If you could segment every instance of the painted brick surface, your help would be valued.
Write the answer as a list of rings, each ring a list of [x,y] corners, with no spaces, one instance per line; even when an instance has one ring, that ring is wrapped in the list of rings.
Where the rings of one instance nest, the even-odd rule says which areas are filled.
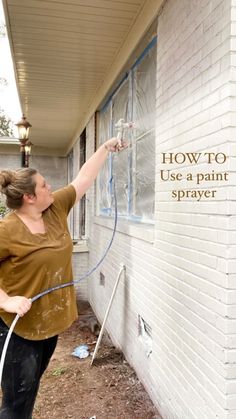
[[[38,170],[45,178],[52,188],[52,190],[55,190],[66,185],[67,183],[67,158],[60,157],[42,156],[38,156],[32,155],[30,159],[30,166]],[[20,153],[18,154],[14,154],[8,155],[0,154],[0,170],[7,169],[15,170],[20,168],[21,161],[20,158]]]
[[[227,199],[233,199],[234,178],[228,174],[226,182],[212,181],[204,181],[199,185],[186,181],[186,174],[191,172],[196,180],[198,173],[228,172],[230,168],[229,159],[224,164],[208,163],[204,158],[195,167],[188,164],[168,166],[162,164],[162,152],[206,152],[231,154],[230,145],[232,131],[228,128],[233,125],[231,116],[232,108],[231,73],[232,60],[230,48],[231,1],[174,2],[169,0],[159,19],[158,68],[157,77],[165,81],[157,97],[157,158],[162,168],[182,173],[184,180],[171,182],[162,182],[159,177],[156,185],[157,199],[155,247],[160,254],[158,262],[160,269],[157,277],[170,285],[169,291],[164,291],[163,298],[167,305],[170,316],[161,329],[169,360],[169,366],[175,372],[171,374],[171,382],[174,375],[177,388],[173,389],[173,385],[168,385],[169,392],[178,393],[169,403],[172,407],[171,412],[177,411],[177,418],[194,417],[198,418],[229,417],[230,411],[235,409],[235,374],[230,374],[228,364],[227,336],[235,332],[234,313],[231,306],[232,317],[229,321],[228,272],[234,272],[234,263],[228,260],[234,249],[229,247],[229,218],[234,209],[232,205],[227,206]],[[185,191],[193,186],[199,189],[217,190],[215,198],[197,200],[184,198],[181,202],[171,200],[171,191],[181,189]],[[164,40],[171,38],[172,32],[175,37],[175,46],[165,50]],[[172,17],[175,7],[180,7],[175,26],[167,24]],[[177,75],[174,66],[170,68],[168,62],[168,56],[178,54],[174,60],[177,68]],[[187,394],[181,383],[181,375],[186,380]],[[187,400],[188,412],[186,413],[184,404]],[[163,416],[170,417],[163,408]],[[167,333],[165,331],[167,325],[171,325]],[[231,351],[231,362],[235,355]],[[183,29],[178,31],[176,24]],[[176,318],[175,324],[169,322]],[[174,309],[174,314],[169,310]]]
[[[14,170],[19,168],[21,163],[21,159],[20,152],[17,154],[0,154],[0,170],[6,169],[10,169]]]
[[[129,227],[117,231],[112,248],[102,265],[89,282],[89,295],[90,301],[99,319],[103,319],[121,263],[126,264],[127,274],[126,279],[122,278],[107,323],[107,328],[115,344],[122,348],[128,360],[133,366],[165,419],[232,419],[236,417],[236,321],[236,267],[235,260],[236,250],[235,157],[235,148],[236,46],[236,2],[229,0],[167,0],[158,19],[156,138],[156,208],[153,240],[142,240],[129,233]],[[91,217],[90,260],[92,264],[102,255],[112,235],[112,228]],[[196,166],[189,163],[168,165],[162,163],[163,153],[202,153],[202,157]],[[215,197],[196,199],[186,196],[179,202],[172,198],[172,190],[192,190],[216,190]],[[139,314],[152,329],[152,354],[147,358],[145,343],[139,336],[138,318]],[[206,180],[196,183],[198,173],[214,173],[228,173],[226,180]],[[182,181],[163,181],[160,176],[160,169],[181,173]],[[223,153],[227,156],[225,163],[207,162],[206,152]],[[105,274],[105,285],[100,284],[99,272]],[[191,182],[185,178],[190,171],[193,177]]]
[[[79,282],[75,285],[76,287],[77,300],[83,300],[87,301],[88,299],[87,284],[87,278],[81,281],[79,281],[88,270],[88,255],[85,251],[85,253],[81,253],[75,252],[72,257],[73,271],[74,280]]]

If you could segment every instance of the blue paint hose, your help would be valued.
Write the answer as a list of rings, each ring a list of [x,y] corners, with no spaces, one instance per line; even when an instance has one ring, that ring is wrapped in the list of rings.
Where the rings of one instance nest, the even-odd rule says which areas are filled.
[[[50,293],[59,289],[74,285],[78,283],[86,278],[92,274],[101,264],[107,255],[112,245],[114,238],[117,226],[117,200],[115,188],[115,182],[112,176],[109,183],[113,183],[114,209],[115,214],[114,215],[114,225],[111,239],[103,255],[96,265],[92,269],[85,273],[82,277],[77,280],[72,281],[52,287],[42,292],[31,298],[32,303],[38,299]],[[6,354],[8,346],[11,336],[16,324],[20,317],[18,314],[17,314],[12,323],[7,335],[3,348],[0,361],[0,384],[1,386],[3,370]]]

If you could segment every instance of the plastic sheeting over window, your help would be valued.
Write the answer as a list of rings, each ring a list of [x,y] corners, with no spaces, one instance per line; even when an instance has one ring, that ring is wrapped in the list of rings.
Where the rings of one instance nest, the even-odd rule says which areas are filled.
[[[100,212],[110,212],[111,206],[112,205],[111,200],[111,195],[112,191],[111,190],[110,177],[111,169],[109,160],[107,160],[104,165],[100,172],[98,179],[99,183],[99,194],[100,198],[99,203]],[[100,144],[104,143],[111,135],[111,102],[103,112],[99,120],[99,127],[98,131],[99,139]]]
[[[112,171],[115,176],[118,207],[118,213],[133,220],[147,221],[152,220],[154,213],[155,171],[155,115],[156,71],[156,37],[149,45],[109,101],[105,108],[100,112],[99,121],[99,142],[101,144],[112,135],[116,136],[115,123],[122,118],[126,121],[134,121],[135,129],[125,131],[125,138],[129,143],[128,149],[110,157],[100,174],[99,183],[99,203],[100,213],[112,213],[112,193],[110,181]]]
[[[128,150],[126,149],[121,153],[114,155],[113,166],[113,172],[115,175],[116,189],[117,197],[118,213],[121,215],[128,215],[128,197],[129,185],[128,178],[129,174],[128,155]],[[116,93],[112,101],[112,120],[113,130],[112,135],[115,136],[117,135],[117,131],[114,127],[115,123],[121,119],[127,120],[131,120],[131,116],[129,110],[129,93],[130,77],[123,82],[120,88]],[[126,132],[126,139],[129,140],[128,136],[128,132]]]
[[[135,159],[133,165],[133,182],[134,186],[133,193],[133,214],[137,216],[152,218],[154,213],[154,204],[155,182],[154,178],[155,172],[155,131],[154,127],[155,121],[155,95],[156,91],[155,87],[156,69],[156,50],[152,47],[147,53],[141,62],[133,69],[133,118],[136,128],[134,132],[135,136],[134,140],[135,148]]]

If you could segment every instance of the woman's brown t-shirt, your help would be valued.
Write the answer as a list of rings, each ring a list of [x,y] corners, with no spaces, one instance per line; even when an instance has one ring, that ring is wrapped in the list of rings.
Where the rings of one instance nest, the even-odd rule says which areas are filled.
[[[67,216],[75,201],[75,188],[70,185],[54,193],[54,202],[43,214],[46,234],[33,234],[13,211],[0,222],[0,287],[10,296],[22,295],[30,299],[43,291],[57,285],[73,281],[71,257],[72,259],[72,242],[67,224]],[[56,335],[68,328],[77,317],[77,309],[74,286],[73,285],[52,292],[36,300],[28,313],[19,319],[13,331],[20,336],[32,340],[39,340],[48,338]],[[0,316],[9,327],[15,316],[0,309]]]

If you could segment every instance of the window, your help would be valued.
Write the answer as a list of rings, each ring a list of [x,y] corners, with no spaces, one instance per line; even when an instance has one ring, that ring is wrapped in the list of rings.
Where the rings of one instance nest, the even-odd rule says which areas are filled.
[[[86,211],[86,195],[83,195],[80,200],[79,203],[79,237],[81,237],[81,238],[85,236],[85,231]],[[80,168],[82,167],[86,160],[86,130],[85,128],[80,137]]]
[[[69,216],[69,223],[71,236],[74,243],[78,242],[80,239],[84,238],[86,234],[85,230],[86,214],[86,196],[84,195],[80,200],[78,204],[73,206]],[[77,175],[80,169],[84,163],[86,159],[86,128],[80,136],[80,137],[75,143],[72,150],[68,156],[68,182],[70,183]]]
[[[116,189],[118,211],[119,215],[134,221],[152,221],[154,214],[155,172],[155,109],[156,49],[156,38],[154,38],[127,74],[109,100],[99,114],[98,135],[100,145],[112,135],[117,135],[115,127],[116,122],[122,118],[126,121],[134,121],[136,127],[131,130],[126,130],[125,137],[129,143],[129,148],[116,155],[112,154],[100,173],[98,185],[99,193],[99,213],[108,215],[112,214],[113,208],[113,192],[111,182],[112,173],[114,174]]]

